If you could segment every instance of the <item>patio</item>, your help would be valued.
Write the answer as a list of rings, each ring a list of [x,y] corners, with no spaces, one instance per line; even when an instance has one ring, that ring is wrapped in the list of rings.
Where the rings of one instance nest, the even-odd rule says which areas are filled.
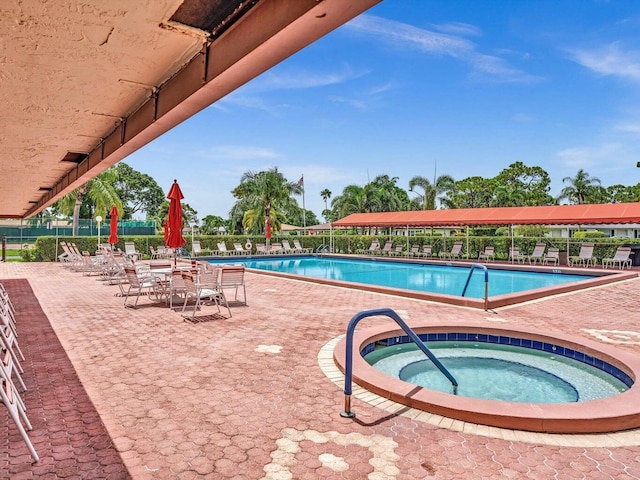
[[[0,263],[0,281],[6,286],[18,312],[18,332],[26,359],[24,379],[29,390],[23,395],[34,430],[29,434],[42,460],[31,465],[30,456],[4,409],[0,423],[0,470],[12,478],[259,479],[376,478],[380,479],[453,478],[607,479],[640,478],[640,431],[600,435],[545,435],[478,426],[418,412],[367,395],[353,396],[354,420],[339,417],[344,399],[338,378],[335,384],[318,365],[327,363],[323,347],[343,333],[347,323],[358,311],[388,306],[408,320],[423,318],[451,322],[466,320],[534,328],[547,332],[561,332],[615,345],[640,355],[640,311],[636,304],[640,278],[504,308],[493,314],[478,310],[247,273],[248,306],[232,306],[233,318],[186,323],[179,314],[142,298],[138,310],[125,309],[117,288],[51,263]],[[388,321],[371,318],[366,326]]]

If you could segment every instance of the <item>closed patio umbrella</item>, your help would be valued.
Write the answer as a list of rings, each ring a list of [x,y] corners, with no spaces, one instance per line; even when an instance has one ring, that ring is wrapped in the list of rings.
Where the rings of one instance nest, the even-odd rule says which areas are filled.
[[[114,245],[119,241],[117,233],[118,225],[118,211],[117,207],[113,204],[110,214],[110,232],[108,240],[108,244]]]
[[[169,233],[168,220],[169,219],[165,219],[163,224],[164,232],[164,242],[165,246],[167,245]]]
[[[167,196],[170,201],[170,203],[167,223],[169,232],[167,240],[167,247],[175,249],[180,248],[186,244],[186,239],[182,236],[183,216],[182,209],[180,201],[184,198],[176,179],[175,180]],[[174,253],[174,263],[176,262]]]

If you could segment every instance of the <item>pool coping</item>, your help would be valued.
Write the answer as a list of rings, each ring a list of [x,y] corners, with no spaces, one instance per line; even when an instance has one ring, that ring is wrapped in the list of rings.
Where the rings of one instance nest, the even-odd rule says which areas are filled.
[[[246,270],[259,274],[299,280],[315,283],[359,290],[405,297],[448,304],[489,310],[547,297],[553,295],[571,292],[630,279],[638,277],[638,273],[633,271],[614,271],[594,268],[494,263],[483,263],[488,269],[527,271],[545,273],[558,273],[592,275],[596,278],[571,282],[565,284],[529,290],[511,294],[489,296],[486,305],[484,299],[472,298],[373,285],[312,277],[250,268]],[[354,255],[322,254],[320,258],[328,258],[370,260],[385,262],[396,262],[448,266],[467,267],[476,262],[464,261],[449,261],[434,259],[424,259]],[[305,258],[319,255],[260,255],[256,256],[243,256],[242,260],[252,259]],[[234,260],[228,257],[219,257],[225,260]]]
[[[423,322],[413,322],[412,328],[417,334],[440,333],[478,333],[523,338],[550,343],[578,350],[603,360],[623,371],[635,382],[626,392],[608,398],[573,404],[532,404],[465,398],[426,389],[407,383],[384,374],[368,364],[359,352],[370,343],[386,338],[406,335],[396,324],[386,322],[381,325],[355,331],[354,340],[353,371],[354,382],[374,394],[401,404],[427,412],[462,421],[494,427],[537,432],[567,434],[605,433],[640,428],[640,385],[637,381],[640,373],[640,357],[615,348],[588,340],[560,333],[545,335],[528,328],[505,328],[470,322],[448,325],[435,325]],[[343,337],[335,346],[333,359],[340,371],[344,372],[346,341]]]

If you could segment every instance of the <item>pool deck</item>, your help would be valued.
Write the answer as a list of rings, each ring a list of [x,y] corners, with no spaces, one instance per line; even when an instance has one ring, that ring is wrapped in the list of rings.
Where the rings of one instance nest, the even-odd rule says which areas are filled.
[[[118,288],[52,263],[0,263],[0,282],[5,285],[18,312],[19,341],[26,357],[24,378],[29,390],[23,395],[34,430],[29,434],[42,460],[34,464],[4,408],[0,414],[0,474],[1,478],[216,479],[460,479],[526,478],[531,479],[640,479],[640,430],[598,435],[550,435],[487,427],[419,413],[362,391],[353,397],[354,420],[338,416],[344,405],[340,375],[330,368],[330,349],[355,313],[374,308],[394,308],[409,324],[418,319],[447,323],[468,322],[512,328],[533,328],[550,335],[556,332],[601,343],[640,356],[640,277],[500,308],[494,312],[249,273],[246,277],[248,306],[232,305],[233,318],[214,316],[215,308],[207,305],[196,316],[198,323],[185,322],[179,314],[141,297],[139,309],[125,309]],[[362,321],[363,326],[389,322],[381,317]]]

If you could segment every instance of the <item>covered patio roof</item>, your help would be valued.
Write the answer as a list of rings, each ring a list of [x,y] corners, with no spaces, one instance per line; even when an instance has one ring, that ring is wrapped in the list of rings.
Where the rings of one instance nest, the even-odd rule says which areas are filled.
[[[333,227],[412,227],[502,225],[530,225],[534,224],[553,225],[608,224],[640,223],[640,203],[616,203],[612,204],[565,205],[553,206],[509,207],[413,211],[368,213],[358,213],[350,215],[333,223]]]

